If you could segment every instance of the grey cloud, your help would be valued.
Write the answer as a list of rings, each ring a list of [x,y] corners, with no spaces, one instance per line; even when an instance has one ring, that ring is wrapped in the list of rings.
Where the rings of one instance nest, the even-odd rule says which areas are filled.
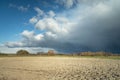
[[[95,5],[99,3],[99,2],[103,2],[103,3],[107,1],[110,1],[108,0],[56,0],[56,4],[57,3],[63,6],[68,9],[78,5]]]
[[[61,5],[66,6],[64,7],[69,8],[73,6],[75,0],[57,0],[55,1]]]
[[[82,22],[77,24],[76,28],[72,29],[71,32],[72,33],[74,34],[68,39],[76,39],[71,41],[71,42],[75,42],[79,44],[77,45],[83,45],[90,48],[91,49],[93,49],[98,48],[102,50],[103,49],[108,49],[113,48],[115,49],[120,48],[120,31],[119,33],[120,27],[119,28],[120,22],[120,18],[119,13],[120,15],[120,10],[116,7],[118,7],[118,5],[114,5],[114,3],[112,3],[112,0],[104,5],[108,4],[107,5],[109,9],[110,7],[110,11],[109,11],[104,14],[100,14],[100,16],[99,14],[100,12],[97,12],[98,14],[94,14],[94,12],[91,14],[91,10],[89,10],[90,12],[87,13],[87,17],[85,17],[83,21],[79,20]],[[115,3],[118,1],[119,2],[118,0]],[[100,11],[99,9],[98,11]]]

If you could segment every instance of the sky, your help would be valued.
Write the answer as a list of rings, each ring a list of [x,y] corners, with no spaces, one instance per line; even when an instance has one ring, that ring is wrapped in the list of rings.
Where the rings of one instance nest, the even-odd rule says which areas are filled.
[[[0,0],[0,48],[0,52],[9,53],[16,53],[17,50],[23,49],[27,50],[32,53],[41,52],[46,52],[49,50],[55,50],[56,52],[69,53],[87,51],[98,51],[115,52],[119,53],[120,51],[120,0]]]

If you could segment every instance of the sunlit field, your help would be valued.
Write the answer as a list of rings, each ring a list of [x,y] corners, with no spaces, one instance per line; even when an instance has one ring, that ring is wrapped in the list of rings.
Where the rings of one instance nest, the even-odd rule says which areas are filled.
[[[0,80],[120,80],[120,60],[118,59],[98,58],[84,57],[62,57],[58,56],[50,57],[45,56],[43,57],[34,57],[31,56],[27,57],[0,57]]]

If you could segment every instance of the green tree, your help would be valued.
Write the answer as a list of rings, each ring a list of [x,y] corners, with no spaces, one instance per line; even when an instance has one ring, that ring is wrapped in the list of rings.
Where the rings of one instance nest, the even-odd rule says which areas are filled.
[[[19,52],[18,50],[16,54],[19,55],[29,55],[29,52],[26,50],[19,50]]]

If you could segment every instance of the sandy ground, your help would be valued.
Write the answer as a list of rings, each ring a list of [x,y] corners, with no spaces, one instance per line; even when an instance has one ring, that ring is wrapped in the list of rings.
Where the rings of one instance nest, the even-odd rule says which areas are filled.
[[[81,58],[63,57],[7,57],[9,58],[5,57],[7,58],[0,58],[0,80],[120,80],[120,60],[105,59],[89,58]]]

